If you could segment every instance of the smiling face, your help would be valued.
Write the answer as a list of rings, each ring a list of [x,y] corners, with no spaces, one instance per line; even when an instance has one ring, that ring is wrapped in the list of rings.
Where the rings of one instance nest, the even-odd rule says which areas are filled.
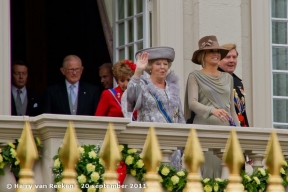
[[[210,50],[206,50],[205,52],[205,56],[204,58],[205,64],[217,64],[217,66],[220,61],[221,57],[220,51],[217,49],[212,49]]]
[[[237,50],[234,49],[230,50],[226,56],[227,57],[225,57],[220,61],[219,66],[220,68],[226,72],[230,73],[230,74],[234,73],[235,70],[237,65],[237,60],[238,56],[236,51]]]
[[[157,59],[153,61],[151,65],[151,76],[153,76],[157,78],[165,78],[167,74],[167,72],[169,68],[168,60],[166,59]]]

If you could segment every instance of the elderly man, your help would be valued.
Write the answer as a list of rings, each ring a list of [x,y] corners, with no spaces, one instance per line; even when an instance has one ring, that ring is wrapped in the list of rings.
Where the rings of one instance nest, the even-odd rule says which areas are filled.
[[[110,63],[106,63],[102,64],[99,68],[99,75],[101,79],[101,83],[104,89],[108,89],[113,88],[113,79],[112,68],[112,64]]]
[[[28,68],[26,64],[22,61],[18,60],[13,62],[11,67],[12,71],[12,76],[11,74],[12,79],[11,94],[11,115],[16,116],[20,116],[24,115],[31,116],[36,116],[40,114],[41,113],[39,96],[36,94],[31,90],[26,87],[26,85],[28,78]]]
[[[96,86],[80,81],[81,76],[84,68],[82,65],[81,59],[75,55],[69,55],[64,58],[62,68],[61,66],[60,70],[65,77],[65,81],[58,84],[52,86],[47,89],[45,96],[45,104],[44,113],[62,114],[83,115],[88,115],[93,116],[97,107],[99,99],[100,93],[99,89]]]
[[[234,82],[234,91],[233,89],[234,95],[234,103],[236,112],[238,116],[238,118],[242,127],[249,127],[248,119],[247,118],[245,106],[245,95],[244,88],[242,82],[242,80],[234,74],[237,64],[238,53],[235,44],[226,44],[221,46],[229,50],[230,50],[226,56],[225,58],[224,58],[220,61],[218,70],[229,73],[232,75]]]

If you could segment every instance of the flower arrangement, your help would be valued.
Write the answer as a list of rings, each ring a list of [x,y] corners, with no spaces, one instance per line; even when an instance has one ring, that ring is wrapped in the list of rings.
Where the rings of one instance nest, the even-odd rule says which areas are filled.
[[[0,150],[0,175],[5,175],[4,168],[5,166],[9,166],[17,181],[19,177],[20,167],[19,163],[20,163],[17,157],[17,148],[19,144],[19,139],[17,139],[16,138],[15,143],[9,142],[6,144],[8,145],[1,149]],[[42,148],[40,139],[37,137],[33,139],[35,140],[35,142],[38,152],[41,151]],[[40,158],[41,158],[40,154],[39,157]]]
[[[268,185],[268,181],[269,175],[268,170],[263,168],[258,168],[258,169],[254,171],[251,175],[249,175],[244,171],[241,172],[242,182],[245,192],[265,192]],[[207,178],[201,181],[204,187],[204,192],[224,192],[228,182],[227,180],[222,180],[218,178],[214,179],[211,179]],[[287,161],[285,161],[285,166],[280,170],[281,176],[283,180],[283,185],[285,188],[288,184],[288,170]]]
[[[83,145],[78,147],[78,151],[80,154],[80,158],[77,165],[75,165],[75,169],[77,173],[77,178],[78,184],[81,189],[81,191],[86,192],[98,192],[99,190],[100,189],[95,186],[100,185],[103,183],[103,176],[102,176],[105,171],[104,162],[100,159],[99,155],[101,142],[96,145]],[[62,178],[62,174],[64,170],[63,164],[59,158],[59,152],[61,148],[61,146],[58,150],[58,154],[53,157],[54,161],[54,164],[52,170],[54,174],[54,182],[59,185],[61,184]]]
[[[165,190],[172,191],[183,191],[184,188],[186,184],[187,171],[186,170],[182,170],[178,172],[172,167],[168,165],[162,164],[160,164],[158,170],[158,174],[160,175],[159,180]],[[145,167],[140,155],[138,154],[136,149],[129,149],[127,145],[119,145],[119,150],[121,151],[122,155],[122,159],[126,166],[126,173],[135,176],[138,181],[145,181],[145,177],[146,171]]]
[[[201,181],[204,188],[203,187],[204,191],[205,192],[223,192],[227,185],[227,180],[223,180],[219,178],[214,179],[206,178]]]
[[[96,184],[91,181],[91,170],[96,170],[94,171],[99,173],[97,175],[97,179],[98,184],[103,184],[103,179],[102,174],[104,173],[105,169],[98,155],[100,149],[99,145],[96,151],[94,145],[84,146],[79,147],[78,149],[82,154],[78,164],[76,166],[76,170],[78,174],[78,180],[79,186],[89,186],[89,184]],[[139,182],[145,182],[145,178],[146,170],[143,162],[140,155],[138,154],[136,149],[131,149],[126,145],[119,145],[119,149],[122,154],[122,160],[119,167],[121,167],[121,171],[125,170],[126,174],[130,174],[136,178]],[[164,190],[175,192],[178,191],[183,191],[187,182],[186,178],[188,174],[186,170],[182,170],[177,172],[174,168],[164,164],[160,164],[158,170],[159,180]],[[244,171],[241,172],[242,182],[245,192],[264,192],[268,185],[268,181],[269,175],[267,169],[259,168],[253,172],[252,175],[249,175]],[[204,178],[201,182],[203,186],[204,192],[224,192],[227,185],[229,180],[223,180],[219,178],[212,179],[208,178]],[[53,171],[55,175],[55,183],[60,182],[62,178],[63,166],[59,159],[57,154],[54,158],[54,164]],[[281,170],[281,176],[283,180],[283,185],[285,188],[288,184],[288,168],[287,161],[285,165]],[[88,152],[94,149],[96,154],[96,159],[92,162]],[[84,188],[80,189],[84,192],[94,192],[98,191],[97,189]],[[96,166],[94,167],[88,166],[89,162]],[[87,161],[84,160],[86,157]],[[88,168],[90,171],[89,173]]]

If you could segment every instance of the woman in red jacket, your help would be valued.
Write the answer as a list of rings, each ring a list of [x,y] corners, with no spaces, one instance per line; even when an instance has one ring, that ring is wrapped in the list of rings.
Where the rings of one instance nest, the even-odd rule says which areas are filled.
[[[124,117],[121,108],[121,98],[123,93],[126,89],[129,81],[132,76],[133,76],[136,66],[132,61],[128,60],[122,60],[120,61],[119,61],[115,64],[114,65],[112,69],[113,75],[116,80],[118,84],[118,86],[117,87],[106,90],[104,90],[102,94],[97,108],[95,114],[95,116],[99,116],[120,117]]]

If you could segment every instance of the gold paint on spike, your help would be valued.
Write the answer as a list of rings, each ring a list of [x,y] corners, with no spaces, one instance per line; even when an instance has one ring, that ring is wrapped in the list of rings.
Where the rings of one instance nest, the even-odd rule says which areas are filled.
[[[203,192],[203,187],[200,181],[200,177],[198,173],[199,168],[204,161],[204,157],[202,149],[195,129],[191,129],[189,135],[185,148],[184,153],[185,155],[184,160],[185,164],[189,171],[189,173],[187,177],[187,183],[185,187],[184,192],[192,192],[190,191],[197,192]]]
[[[269,173],[271,174],[268,180],[268,186],[266,191],[269,192],[285,192],[284,188],[282,184],[282,179],[280,176],[280,170],[285,163],[285,160],[283,156],[280,144],[278,140],[277,134],[275,130],[273,130],[270,135],[270,138],[267,145],[266,152],[266,162],[265,162],[268,168]]]
[[[146,173],[145,177],[146,183],[146,188],[143,189],[143,192],[163,192],[162,187],[159,181],[159,177],[160,177],[157,172],[158,166],[162,159],[162,155],[157,138],[154,127],[150,127],[144,146],[142,156],[143,161],[146,168]]]
[[[17,157],[19,162],[20,160],[20,171],[19,175],[20,179],[18,181],[18,186],[15,191],[16,192],[36,192],[34,177],[34,173],[32,169],[33,169],[34,161],[38,159],[38,153],[36,145],[33,136],[30,125],[30,123],[26,121],[21,135],[17,149]]]
[[[230,172],[230,174],[228,178],[228,184],[226,188],[226,192],[242,192],[244,191],[244,187],[241,183],[242,179],[240,175],[240,171],[244,163],[244,159],[243,154],[235,129],[231,129],[230,136],[228,139],[226,146],[225,151],[223,155],[223,160],[228,168]]]
[[[78,146],[78,144],[75,131],[74,126],[72,121],[69,121],[69,125],[66,131],[62,145],[62,149],[61,147],[59,154],[59,157],[63,164],[64,170],[62,175],[63,175],[62,183],[63,187],[59,188],[58,191],[61,192],[79,192],[79,188],[77,180],[76,181],[77,174],[75,170],[75,166],[78,162],[80,157],[78,150],[76,150]]]
[[[110,122],[101,148],[100,156],[103,160],[105,162],[106,170],[104,174],[104,183],[105,187],[100,191],[105,192],[121,192],[121,189],[119,185],[118,178],[118,173],[116,172],[117,166],[121,160],[122,159],[120,151],[119,151],[117,138],[115,132],[113,128],[113,124],[111,123]]]

